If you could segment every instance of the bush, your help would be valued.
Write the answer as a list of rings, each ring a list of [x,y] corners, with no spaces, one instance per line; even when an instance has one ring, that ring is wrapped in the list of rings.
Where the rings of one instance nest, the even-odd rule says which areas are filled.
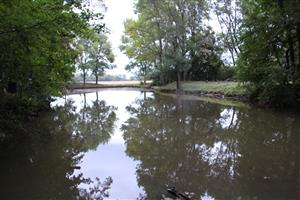
[[[234,67],[221,67],[218,72],[217,76],[217,80],[226,81],[224,80],[228,81],[232,81],[235,80],[236,68]]]
[[[262,87],[256,88],[252,92],[251,99],[259,102],[259,104],[264,106],[271,107],[281,108],[286,107],[294,107],[299,106],[299,103],[297,99],[300,97],[299,91],[300,87],[289,84],[290,85],[270,85],[266,87]]]

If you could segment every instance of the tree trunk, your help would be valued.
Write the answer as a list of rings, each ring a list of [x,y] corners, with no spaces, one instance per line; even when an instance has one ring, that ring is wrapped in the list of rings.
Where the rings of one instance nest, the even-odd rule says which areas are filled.
[[[95,77],[96,75],[95,79],[96,77],[96,85],[98,85],[98,73],[97,71]]]
[[[289,47],[290,55],[289,55],[291,63],[291,74],[293,82],[294,85],[295,82],[295,72],[296,68],[295,63],[295,56],[294,43],[293,39],[291,35],[291,31],[289,29],[288,32],[288,43]]]
[[[159,42],[159,49],[160,47],[159,55],[159,59],[160,73],[160,84],[163,85],[164,85],[163,71],[162,54],[163,49],[162,44],[162,40],[160,37]]]
[[[159,40],[159,62],[160,78],[160,84],[163,85],[164,85],[164,79],[162,71],[163,71],[163,55],[162,57],[163,52],[163,48],[162,39],[160,35]],[[157,22],[157,27],[159,32],[161,30],[159,22]]]
[[[4,68],[0,67],[0,96],[3,92],[4,94],[4,88],[5,90],[4,84],[5,86],[4,82],[5,84],[6,80],[4,80],[4,74],[3,69]]]
[[[95,73],[96,85],[98,85],[98,70],[99,70],[97,65],[96,64]]]
[[[144,73],[143,71],[144,74],[143,79],[143,83],[145,87],[146,84],[146,78],[147,70],[146,72],[147,68],[146,64],[144,64],[143,69]]]
[[[83,73],[83,80],[85,86],[86,83],[86,72],[84,68]]]
[[[183,73],[183,81],[186,81],[187,79],[187,73],[186,69]]]
[[[298,51],[298,65],[296,70],[296,74],[297,78],[299,78],[300,66],[300,24],[298,21],[297,26],[297,36],[298,44],[298,48],[297,53]]]
[[[181,88],[182,90],[181,85],[181,73],[178,69],[177,71],[177,77],[176,86],[177,92],[181,92]]]
[[[228,48],[229,51],[231,55],[232,63],[233,61],[233,66],[236,66],[236,63],[234,53],[232,49],[230,48]]]
[[[227,39],[228,33],[226,35],[225,33],[223,29],[223,28],[222,24],[226,24],[222,22],[224,20],[221,20],[221,16],[217,13],[216,12],[217,20],[218,22],[221,30],[221,34],[223,38],[224,40],[225,38],[226,43],[230,43],[228,49],[230,53],[233,65],[235,66],[236,63],[235,62],[234,51],[232,47],[233,45],[230,40],[231,39]],[[226,27],[229,31],[228,26],[226,26]]]

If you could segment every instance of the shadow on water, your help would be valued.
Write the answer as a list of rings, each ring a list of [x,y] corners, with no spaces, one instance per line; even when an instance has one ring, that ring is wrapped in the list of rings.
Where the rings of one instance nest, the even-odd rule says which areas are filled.
[[[200,101],[190,100],[154,95],[154,97],[136,100],[134,104],[128,106],[127,110],[131,116],[122,126],[128,156],[140,161],[137,167],[137,174],[138,184],[145,189],[145,195],[140,195],[139,199],[162,199],[167,195],[166,188],[173,187],[182,192],[193,199],[204,199],[208,200],[219,199],[241,199],[273,200],[300,199],[300,117],[294,114],[280,114],[258,109],[239,108]]]
[[[91,105],[87,105],[85,101],[79,110],[74,103],[66,99],[62,105],[53,107],[51,112],[41,114],[38,119],[22,119],[16,116],[5,116],[5,114],[0,116],[0,191],[1,189],[0,199],[7,199],[12,200],[17,199],[32,200],[51,199],[55,200],[66,199],[102,199],[108,195],[108,191],[113,181],[110,177],[101,182],[99,179],[93,180],[75,172],[85,152],[93,150],[101,143],[106,143],[111,136],[116,118],[115,111],[117,109],[111,106],[107,106],[105,101],[94,100]],[[83,183],[87,187],[80,187]]]

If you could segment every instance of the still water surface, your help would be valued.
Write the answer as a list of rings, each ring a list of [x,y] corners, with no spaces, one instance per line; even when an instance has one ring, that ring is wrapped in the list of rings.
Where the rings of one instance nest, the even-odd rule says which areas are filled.
[[[200,100],[196,98],[169,96],[136,90],[118,89],[108,89],[95,92],[76,94],[57,99],[52,105],[53,111],[43,114],[37,119],[22,123],[17,119],[1,124],[0,141],[0,199],[97,199],[88,188],[97,185],[97,176],[104,187],[110,184],[109,199],[162,199],[168,186],[175,187],[177,191],[186,192],[194,199],[211,200],[271,200],[300,199],[300,115],[293,113],[282,113],[258,109],[243,105],[227,105]],[[110,176],[113,182],[104,182]],[[106,196],[101,191],[97,197]]]

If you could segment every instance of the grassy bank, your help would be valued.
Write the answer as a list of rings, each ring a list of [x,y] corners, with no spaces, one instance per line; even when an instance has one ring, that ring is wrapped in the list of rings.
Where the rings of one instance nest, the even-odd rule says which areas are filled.
[[[215,97],[226,97],[231,98],[242,99],[243,100],[248,98],[248,95],[245,87],[236,82],[229,82],[225,81],[219,82],[213,82],[197,81],[193,81],[191,82],[182,82],[182,89],[184,93],[201,95]],[[175,92],[176,90],[176,83],[174,82],[167,85],[159,87],[155,87],[155,89],[164,92]]]
[[[228,99],[223,99],[211,97],[204,96],[190,95],[182,95],[178,96],[177,94],[171,93],[160,92],[156,91],[156,93],[158,93],[161,95],[167,96],[175,98],[179,98],[183,100],[198,100],[211,103],[213,104],[217,104],[226,106],[230,106],[242,108],[250,108],[250,104],[244,102]]]

